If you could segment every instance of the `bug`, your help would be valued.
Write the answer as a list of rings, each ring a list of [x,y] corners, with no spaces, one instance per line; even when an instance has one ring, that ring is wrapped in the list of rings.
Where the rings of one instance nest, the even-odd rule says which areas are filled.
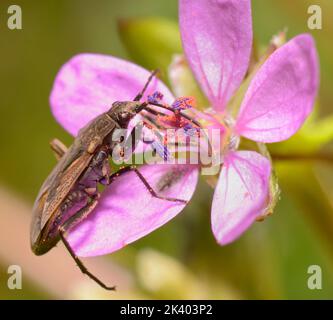
[[[98,190],[98,184],[109,185],[119,176],[129,171],[134,171],[153,197],[160,198],[168,201],[187,202],[184,200],[159,196],[135,166],[124,167],[115,173],[110,174],[109,158],[115,148],[119,146],[122,141],[114,141],[113,136],[116,129],[127,129],[130,121],[139,113],[144,110],[156,116],[161,113],[149,107],[149,103],[140,101],[156,73],[155,70],[150,76],[141,92],[132,101],[114,102],[111,109],[97,117],[80,130],[72,145],[67,149],[59,140],[53,140],[51,147],[59,161],[42,185],[33,207],[33,216],[31,224],[31,249],[37,255],[45,254],[61,240],[81,271],[105,289],[110,290],[115,290],[115,286],[107,286],[86,268],[82,262],[76,255],[66,238],[66,234],[75,226],[88,217],[97,205],[100,194]],[[186,115],[181,113],[183,117],[200,126],[195,120]],[[162,105],[157,106],[175,112],[172,108]]]

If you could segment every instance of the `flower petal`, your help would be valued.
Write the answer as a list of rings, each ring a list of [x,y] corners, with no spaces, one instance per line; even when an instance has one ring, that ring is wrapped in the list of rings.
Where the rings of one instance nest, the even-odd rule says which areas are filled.
[[[142,182],[134,172],[130,172],[121,176],[111,184],[109,188],[104,191],[98,205],[91,215],[70,232],[68,240],[76,252],[79,256],[93,256],[107,254],[117,250],[134,241],[146,235],[167,222],[178,214],[186,205],[182,203],[163,200],[152,197]],[[140,168],[140,171],[158,194],[164,196],[177,198],[189,201],[194,192],[198,178],[198,170],[196,166],[158,165],[147,165]]]
[[[224,245],[230,243],[242,234],[255,220],[262,213],[266,206],[269,193],[269,180],[271,172],[271,165],[268,159],[255,152],[249,151],[230,152],[226,157],[213,197],[211,222],[214,235],[219,244]]]
[[[180,0],[180,27],[184,51],[191,67],[198,81],[215,109],[223,111],[227,103],[235,91],[239,86],[247,70],[252,46],[252,28],[251,5],[250,0]]]
[[[291,40],[272,54],[255,76],[248,89],[241,107],[236,124],[236,133],[250,139],[261,142],[277,142],[287,139],[299,129],[309,114],[312,110],[317,93],[319,84],[319,65],[314,40],[309,34],[304,34],[296,37]]]
[[[132,63],[110,56],[95,54],[81,54],[75,56],[62,67],[57,76],[51,93],[50,100],[51,108],[54,115],[57,120],[67,131],[73,135],[77,134],[78,130],[98,115],[110,109],[113,102],[118,101],[126,101],[133,100],[136,95],[142,90],[150,74],[148,71]],[[154,79],[146,93],[145,97],[155,91],[159,91],[163,93],[165,102],[172,103],[174,99],[167,87],[160,80]]]

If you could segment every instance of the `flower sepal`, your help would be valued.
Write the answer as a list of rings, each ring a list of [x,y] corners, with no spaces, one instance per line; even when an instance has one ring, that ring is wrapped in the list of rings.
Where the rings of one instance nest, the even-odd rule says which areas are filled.
[[[265,209],[260,216],[256,218],[256,221],[262,221],[273,213],[278,201],[279,201],[281,192],[278,181],[278,178],[274,169],[271,156],[267,147],[264,143],[257,143],[259,153],[261,154],[270,160],[272,171],[271,169],[271,174],[269,182],[269,193],[267,201],[267,205]]]

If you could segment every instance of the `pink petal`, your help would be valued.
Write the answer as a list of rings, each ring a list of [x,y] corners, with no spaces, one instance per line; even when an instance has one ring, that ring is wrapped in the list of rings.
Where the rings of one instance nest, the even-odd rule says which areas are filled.
[[[75,56],[62,67],[57,76],[51,93],[50,100],[51,108],[54,115],[57,120],[67,131],[73,135],[77,134],[78,130],[98,115],[110,109],[113,102],[133,100],[136,95],[141,91],[150,74],[148,71],[132,63],[114,57],[97,54],[81,54]],[[167,87],[160,81],[155,79],[148,89],[146,95],[158,91],[163,92],[165,102],[172,103],[174,99]]]
[[[247,70],[252,46],[252,29],[251,6],[250,0],[180,0],[180,27],[184,51],[191,67],[196,77],[211,103],[217,110],[223,111],[227,103],[235,91],[239,86]]]
[[[120,177],[112,183],[108,189],[104,191],[99,204],[89,217],[69,233],[69,241],[76,253],[80,256],[93,256],[111,253],[144,236],[161,226],[177,215],[186,206],[181,203],[162,200],[152,197],[134,172],[130,172]],[[166,188],[157,193],[161,195],[179,199],[190,200],[194,192],[198,178],[198,170],[196,166],[158,165],[147,165],[140,168],[140,171],[150,183],[154,190],[158,191],[164,183]],[[174,177],[173,186],[168,188],[168,182],[172,183],[171,178]]]
[[[276,142],[287,139],[299,129],[309,114],[312,110],[317,93],[319,84],[319,64],[314,41],[312,37],[307,34],[303,34],[296,37],[273,53],[258,72],[249,87],[242,104],[236,125],[236,132],[240,135],[253,140],[267,143],[272,142]]]
[[[255,220],[261,214],[267,203],[269,192],[269,182],[271,170],[271,166],[269,160],[256,152],[248,151],[230,152],[226,157],[215,191],[212,206],[212,229],[215,237],[219,244],[224,245],[230,243],[242,234]]]

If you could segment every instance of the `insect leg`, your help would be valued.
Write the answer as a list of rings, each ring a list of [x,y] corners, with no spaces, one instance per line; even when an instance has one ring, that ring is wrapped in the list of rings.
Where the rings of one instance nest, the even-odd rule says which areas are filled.
[[[160,70],[156,69],[158,70],[154,70],[150,75],[144,87],[140,93],[138,94],[137,95],[134,99],[134,101],[140,101],[140,100],[143,96],[149,85],[153,78],[158,72]]]
[[[65,153],[67,152],[67,147],[59,140],[55,138],[51,141],[50,142],[50,146],[55,155],[57,160],[60,160]]]
[[[151,187],[149,183],[141,173],[136,167],[135,165],[130,165],[132,166],[125,167],[119,170],[115,173],[110,176],[110,179],[111,183],[118,177],[123,174],[130,171],[134,171],[147,189],[152,196],[156,198],[168,201],[177,202],[184,203],[182,204],[187,204],[186,200],[169,197],[166,197],[158,195],[155,190]]]
[[[124,150],[125,154],[127,154],[127,150],[131,150],[130,151],[132,154],[135,150],[141,137],[142,133],[143,126],[141,123],[137,125],[132,129],[130,134],[126,140],[124,144]]]
[[[96,206],[98,202],[97,197],[96,197],[86,206],[77,212],[72,218],[68,220],[61,226],[60,225],[59,231],[60,237],[66,248],[70,254],[83,274],[85,274],[94,281],[102,287],[107,290],[115,290],[116,288],[115,286],[109,287],[106,285],[99,279],[89,271],[75,253],[71,247],[65,236],[66,232],[85,219],[91,212]]]

